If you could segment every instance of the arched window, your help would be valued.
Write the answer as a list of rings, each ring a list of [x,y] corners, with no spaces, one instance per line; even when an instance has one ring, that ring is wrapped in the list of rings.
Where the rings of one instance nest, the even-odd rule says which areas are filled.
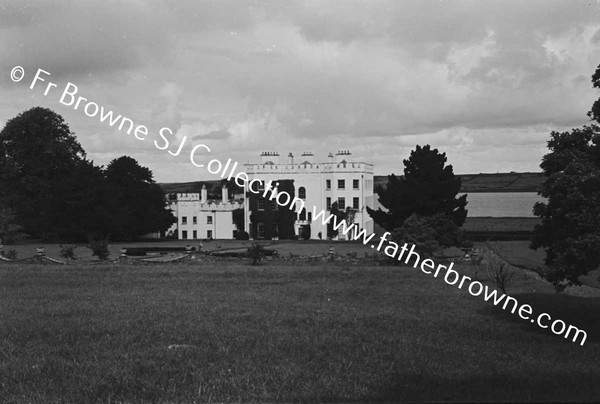
[[[300,187],[298,190],[298,195],[300,199],[306,199],[306,191],[305,187]]]

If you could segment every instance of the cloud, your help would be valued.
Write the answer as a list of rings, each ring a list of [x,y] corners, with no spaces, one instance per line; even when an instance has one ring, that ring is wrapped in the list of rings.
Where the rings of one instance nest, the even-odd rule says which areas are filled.
[[[582,125],[588,120],[585,114],[599,94],[591,88],[590,77],[600,60],[600,5],[584,1],[530,1],[526,2],[434,1],[277,1],[249,2],[240,0],[148,3],[136,1],[121,3],[64,0],[50,3],[39,1],[3,1],[0,8],[0,87],[4,93],[0,105],[0,120],[6,121],[24,109],[41,104],[63,114],[90,154],[102,160],[136,149],[141,163],[153,164],[157,178],[176,177],[182,174],[178,160],[153,147],[152,141],[139,142],[58,103],[57,97],[43,97],[43,89],[30,90],[26,81],[16,84],[7,75],[13,66],[22,65],[30,76],[39,67],[52,73],[52,81],[77,83],[82,95],[148,126],[155,139],[160,127],[171,127],[178,142],[187,136],[192,142],[208,144],[216,157],[234,156],[242,161],[257,159],[260,151],[277,148],[293,151],[334,151],[339,148],[356,150],[355,157],[376,163],[376,173],[401,169],[401,160],[417,144],[431,143],[456,159],[455,167],[475,171],[495,170],[512,165],[536,170],[549,132]]]

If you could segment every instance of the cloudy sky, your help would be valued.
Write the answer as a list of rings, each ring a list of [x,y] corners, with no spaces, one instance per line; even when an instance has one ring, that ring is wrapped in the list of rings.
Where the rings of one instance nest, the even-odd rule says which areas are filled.
[[[157,181],[190,181],[210,178],[209,173],[189,163],[189,151],[194,144],[207,144],[212,150],[199,158],[235,159],[241,163],[258,160],[261,150],[279,151],[283,155],[312,151],[322,161],[330,151],[349,149],[357,160],[372,162],[380,175],[403,171],[403,160],[417,144],[429,144],[445,152],[456,173],[537,171],[551,130],[567,130],[588,123],[586,113],[600,93],[591,88],[591,76],[600,62],[600,3],[596,1],[323,1],[123,1],[10,1],[0,0],[0,124],[34,106],[46,106],[63,116],[91,158],[100,165],[122,155],[130,155],[153,170]],[[58,101],[67,82],[77,85],[81,96],[149,128],[150,135],[142,142]],[[172,129],[171,148],[187,135],[188,143],[178,158],[154,147],[161,127]],[[38,67],[48,72],[57,88],[44,97],[44,83],[28,88]],[[24,78],[18,83],[11,81],[10,72],[15,65],[24,67]]]

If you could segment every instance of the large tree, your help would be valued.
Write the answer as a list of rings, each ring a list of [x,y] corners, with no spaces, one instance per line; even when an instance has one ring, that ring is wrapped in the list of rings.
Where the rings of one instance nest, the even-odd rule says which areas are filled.
[[[393,174],[389,175],[386,187],[379,186],[375,188],[381,204],[387,211],[381,209],[375,210],[367,208],[369,215],[381,226],[389,231],[400,228],[411,215],[428,216],[440,214],[446,215],[457,226],[461,227],[466,218],[466,195],[457,196],[461,186],[461,180],[454,175],[452,165],[446,165],[447,159],[445,153],[440,153],[437,149],[433,149],[428,145],[416,147],[411,153],[409,159],[404,160],[404,176],[400,177]]]
[[[57,214],[57,224],[55,229],[56,233],[60,235],[61,239],[78,240],[103,240],[108,238],[113,231],[114,215],[122,208],[114,197],[114,189],[110,187],[106,180],[102,167],[95,166],[91,161],[84,160],[62,181],[57,184],[56,191],[61,197],[47,202],[56,206]]]
[[[588,116],[592,119],[598,122],[600,122],[600,99],[596,100],[592,107],[592,109],[588,112]],[[592,77],[592,83],[594,88],[596,88],[600,89],[600,65],[599,65],[596,70]]]
[[[547,202],[538,202],[534,207],[534,215],[541,217],[541,223],[535,226],[531,247],[536,249],[542,247],[546,252],[544,276],[560,291],[569,285],[579,285],[579,277],[597,268],[600,262],[600,127],[592,125],[566,132],[552,132],[548,147],[551,152],[544,156],[541,165],[546,177],[539,194],[547,198]]]
[[[0,203],[16,212],[16,221],[24,226],[26,233],[46,238],[56,234],[56,229],[61,225],[59,215],[65,208],[58,202],[64,196],[59,186],[81,164],[85,157],[85,152],[61,116],[46,108],[36,107],[21,113],[8,121],[0,133]]]
[[[111,214],[110,228],[112,238],[127,239],[153,232],[167,229],[176,219],[167,207],[165,196],[159,185],[155,183],[151,170],[138,164],[136,160],[128,156],[123,156],[111,161],[105,169],[105,175],[108,188],[111,194],[112,203],[115,207]]]
[[[0,245],[5,244],[12,244],[18,238],[23,235],[21,232],[22,227],[16,223],[16,213],[12,210],[1,205],[0,206]]]
[[[600,128],[595,124],[567,132],[552,132],[548,143],[549,153],[544,156],[540,165],[546,177],[538,193],[548,201],[535,203],[534,214],[541,218],[541,223],[535,227],[531,245],[533,249],[544,248],[546,253],[544,275],[553,284],[557,291],[561,291],[567,286],[580,284],[579,277],[599,267],[600,260]],[[587,115],[600,123],[600,98],[593,105]],[[600,88],[600,65],[592,76],[593,87]]]

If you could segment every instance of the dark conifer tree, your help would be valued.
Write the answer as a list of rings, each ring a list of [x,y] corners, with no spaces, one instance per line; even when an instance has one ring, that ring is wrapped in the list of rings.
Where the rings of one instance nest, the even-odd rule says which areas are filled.
[[[466,194],[457,198],[461,185],[461,180],[454,175],[452,165],[446,165],[447,159],[445,154],[427,145],[423,147],[418,146],[411,153],[410,158],[404,161],[404,176],[400,177],[392,174],[388,177],[387,187],[378,186],[376,189],[381,205],[386,208],[387,212],[381,209],[375,210],[367,208],[368,212],[375,222],[390,232],[402,226],[411,215],[430,216],[442,213],[451,219],[456,226],[462,226],[466,218]]]

